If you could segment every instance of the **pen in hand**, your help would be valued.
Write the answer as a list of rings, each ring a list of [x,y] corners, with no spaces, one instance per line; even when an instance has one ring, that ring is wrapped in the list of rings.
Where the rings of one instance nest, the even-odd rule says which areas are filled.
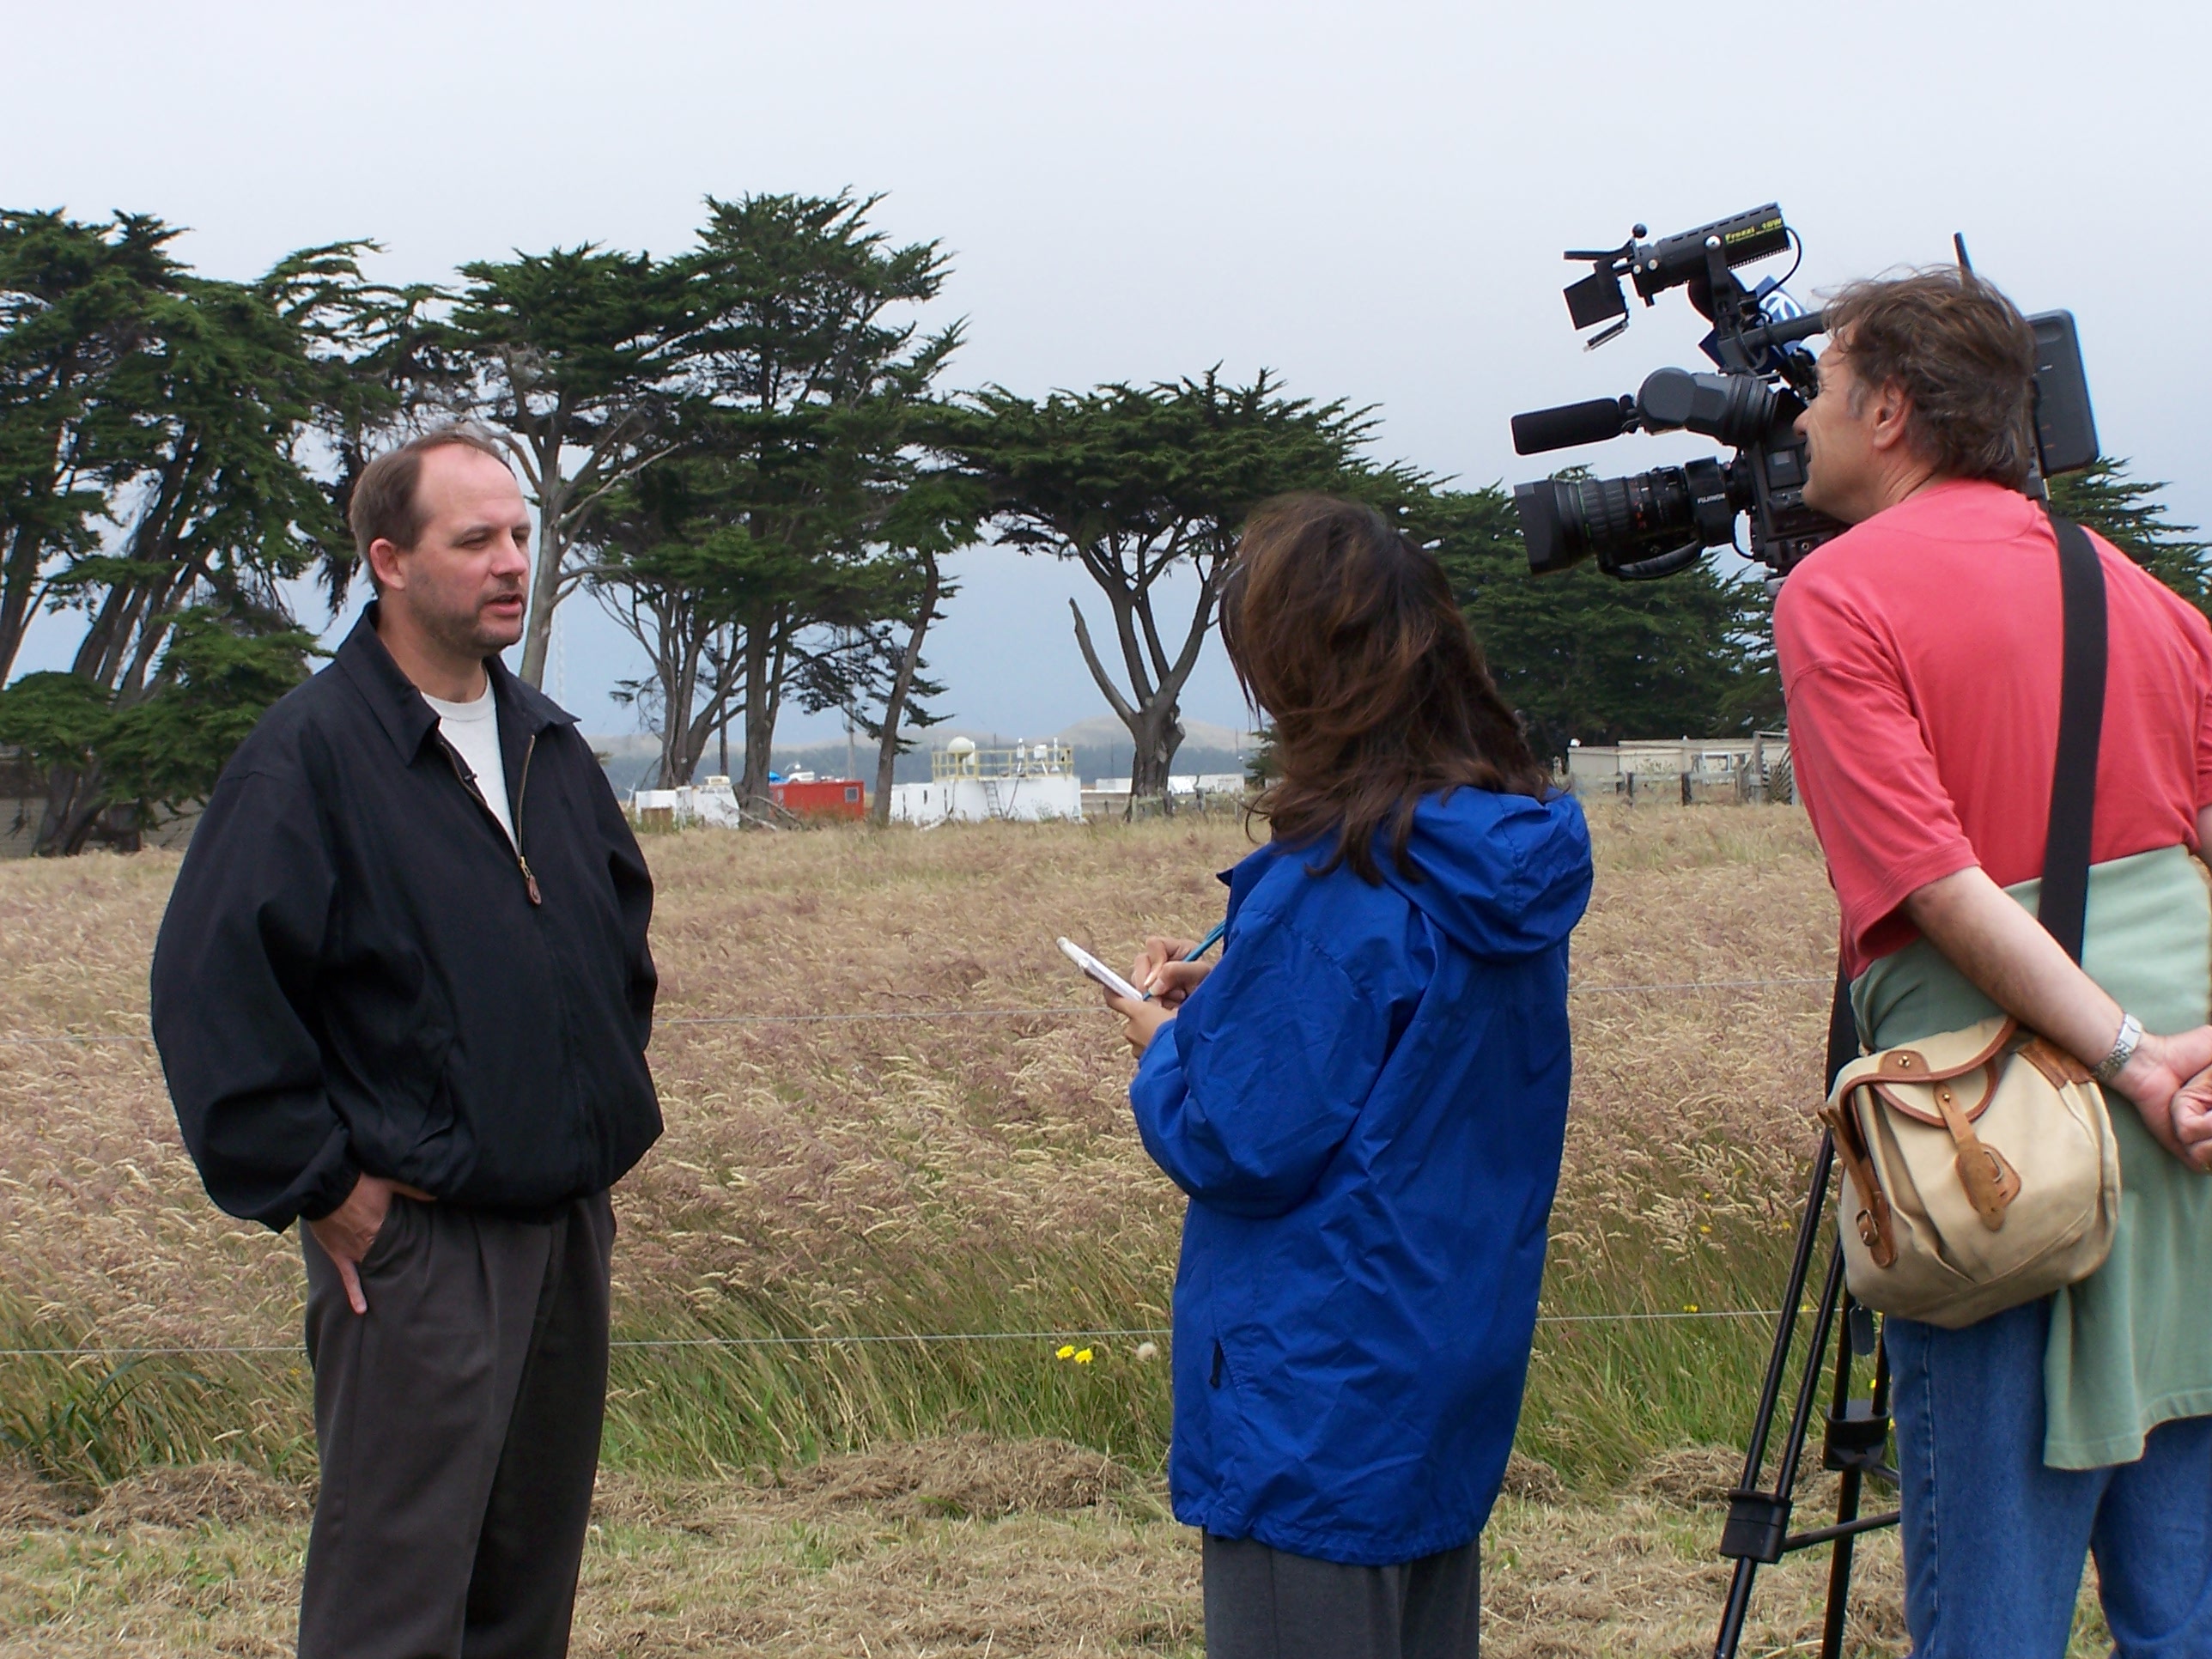
[[[1195,962],[1225,936],[1226,918],[1218,924],[1195,945],[1179,960],[1184,962]],[[1141,988],[1146,1000],[1151,1000],[1157,986],[1158,969],[1155,969]]]

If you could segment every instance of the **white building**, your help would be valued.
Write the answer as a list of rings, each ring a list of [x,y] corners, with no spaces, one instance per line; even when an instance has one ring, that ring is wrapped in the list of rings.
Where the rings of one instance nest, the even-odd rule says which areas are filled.
[[[893,786],[890,810],[890,820],[927,826],[951,820],[975,822],[999,819],[1028,822],[1083,818],[1080,782],[1074,771],[1072,749],[1054,743],[1024,744],[1009,749],[980,750],[970,739],[960,738],[932,754],[932,781]]]
[[[1631,799],[1664,799],[1671,793],[1686,803],[1694,799],[1790,800],[1794,799],[1787,732],[1762,731],[1749,737],[1628,740],[1616,745],[1571,744],[1564,765],[1555,764],[1555,774],[1579,795],[1620,794]]]
[[[1195,775],[1171,775],[1168,781],[1168,794],[1176,798],[1229,798],[1241,799],[1250,789],[1249,781],[1243,773]],[[1093,793],[1127,796],[1133,791],[1133,779],[1126,777],[1096,779],[1091,787]]]
[[[672,789],[639,789],[633,792],[631,802],[632,815],[644,823],[655,822],[647,814],[666,811],[668,827],[682,828],[696,823],[732,829],[742,827],[743,817],[729,776],[711,774],[696,785],[688,785]]]

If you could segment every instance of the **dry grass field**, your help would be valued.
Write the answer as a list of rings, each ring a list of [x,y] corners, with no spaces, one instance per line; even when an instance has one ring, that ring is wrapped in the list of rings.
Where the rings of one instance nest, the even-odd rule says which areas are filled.
[[[1203,932],[1220,914],[1213,875],[1246,846],[1233,819],[653,838],[662,999],[653,1052],[669,1132],[617,1196],[616,1368],[599,1514],[586,1564],[577,1650],[588,1655],[1199,1653],[1194,1541],[1164,1513],[1166,1367],[1137,1347],[1166,1317],[1181,1200],[1141,1154],[1122,1100],[1129,1061],[1051,943],[1062,932],[1120,958],[1149,931]],[[1711,1553],[1733,1441],[1747,1424],[1767,1323],[1703,1316],[1772,1306],[1801,1192],[1833,918],[1819,857],[1801,817],[1787,809],[1640,809],[1599,813],[1597,895],[1575,946],[1576,1103],[1516,1470],[1486,1544],[1486,1644],[1498,1655],[1704,1653],[1726,1575]],[[179,1147],[153,1055],[143,1031],[145,963],[176,860],[151,854],[0,867],[0,1348],[266,1348],[125,1359],[0,1359],[0,1652],[51,1655],[283,1652],[313,1464],[297,1330],[296,1246],[213,1212]],[[1794,1651],[1815,1628],[1826,1561],[1803,1559],[1763,1578],[1752,1652]],[[1893,1544],[1863,1553],[1863,1651],[1900,1651]]]

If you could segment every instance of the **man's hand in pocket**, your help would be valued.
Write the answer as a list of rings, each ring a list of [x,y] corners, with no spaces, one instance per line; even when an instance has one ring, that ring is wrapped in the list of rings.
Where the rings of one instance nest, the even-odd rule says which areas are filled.
[[[339,1207],[320,1218],[305,1224],[336,1266],[354,1313],[365,1316],[368,1307],[357,1267],[371,1249],[387,1218],[391,1200],[396,1194],[426,1202],[434,1201],[430,1194],[394,1181],[363,1174]]]

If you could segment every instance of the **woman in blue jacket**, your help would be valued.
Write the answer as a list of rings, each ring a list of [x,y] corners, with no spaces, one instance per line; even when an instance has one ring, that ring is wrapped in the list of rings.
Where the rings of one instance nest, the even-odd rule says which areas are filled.
[[[1152,1000],[1110,1000],[1141,1057],[1130,1095],[1146,1149],[1190,1199],[1174,1304],[1172,1495],[1177,1517],[1202,1530],[1208,1659],[1458,1659],[1478,1651],[1479,1536],[1502,1481],[1523,1389],[1568,1100],[1567,937],[1585,908],[1592,875],[1587,830],[1573,799],[1552,790],[1497,693],[1438,563],[1369,507],[1310,495],[1270,502],[1251,516],[1222,606],[1223,636],[1248,698],[1273,722],[1275,778],[1255,805],[1273,838],[1230,872],[1226,944],[1218,967],[1182,963],[1186,941],[1152,939],[1134,973]]]

